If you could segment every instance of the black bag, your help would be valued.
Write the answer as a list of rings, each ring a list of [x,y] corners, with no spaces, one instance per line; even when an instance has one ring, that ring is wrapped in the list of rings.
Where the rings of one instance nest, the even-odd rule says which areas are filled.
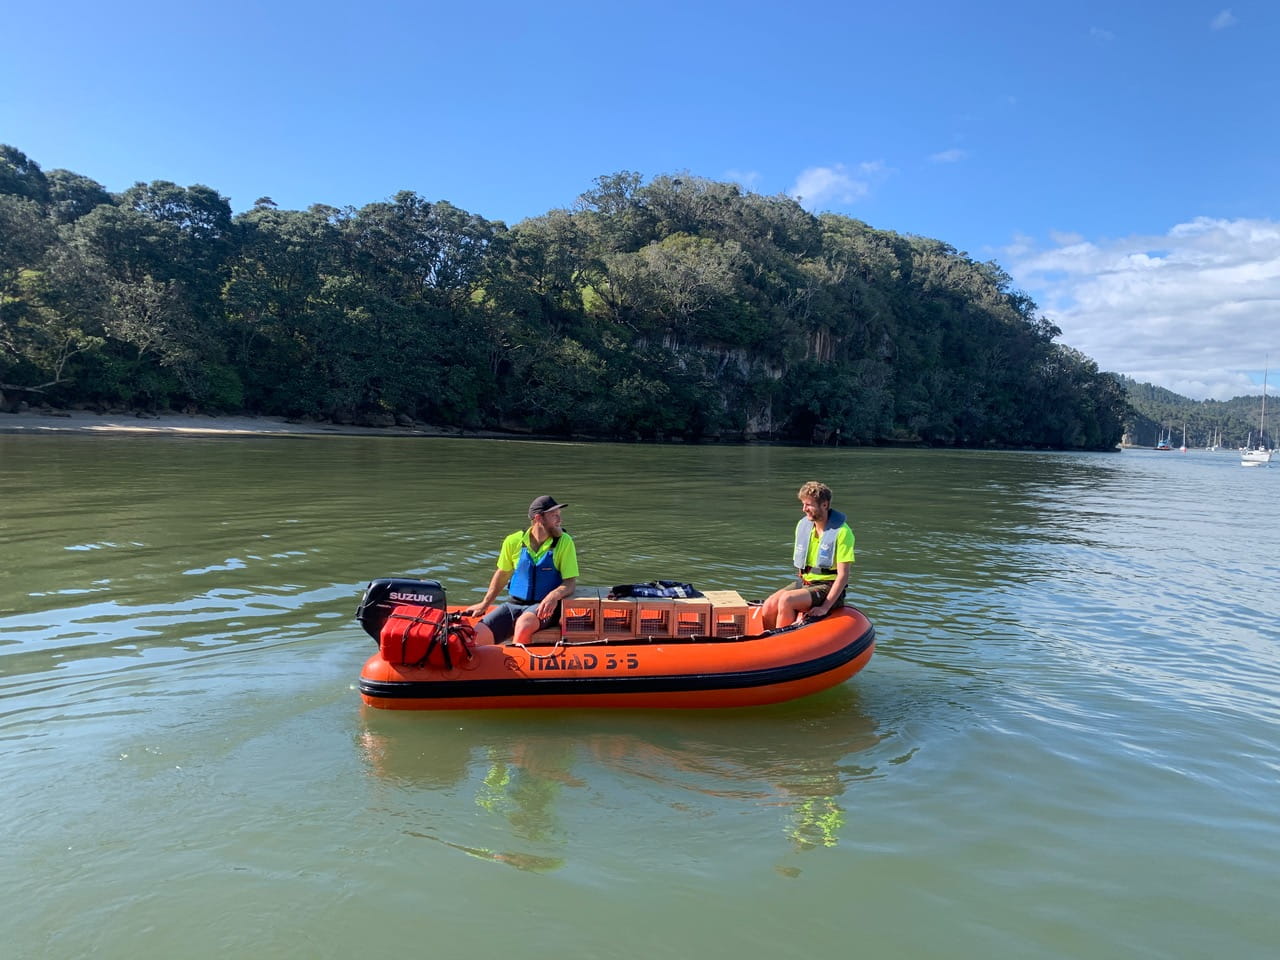
[[[680,598],[684,599],[704,596],[690,584],[666,580],[657,580],[644,583],[618,585],[611,588],[607,599],[616,599],[629,597],[644,598],[663,598],[667,599]]]

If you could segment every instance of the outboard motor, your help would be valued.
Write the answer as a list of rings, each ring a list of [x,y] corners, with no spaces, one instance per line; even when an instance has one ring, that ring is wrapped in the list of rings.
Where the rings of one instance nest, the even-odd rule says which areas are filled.
[[[367,586],[355,615],[364,629],[376,642],[380,642],[383,625],[397,607],[404,605],[433,607],[445,612],[447,606],[445,589],[438,581],[407,578],[381,578],[371,581]]]

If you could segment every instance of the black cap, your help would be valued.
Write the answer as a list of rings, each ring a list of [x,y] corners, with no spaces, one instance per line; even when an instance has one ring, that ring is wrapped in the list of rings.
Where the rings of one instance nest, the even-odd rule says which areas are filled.
[[[557,503],[554,498],[548,495],[543,495],[534,499],[530,505],[529,510],[529,518],[533,518],[544,513],[567,506],[569,504]]]

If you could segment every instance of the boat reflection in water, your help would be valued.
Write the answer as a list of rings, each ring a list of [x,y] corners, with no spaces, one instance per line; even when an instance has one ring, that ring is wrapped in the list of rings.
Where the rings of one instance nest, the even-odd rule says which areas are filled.
[[[641,836],[653,829],[671,830],[671,810],[680,810],[686,820],[764,812],[793,852],[838,845],[848,817],[842,798],[851,783],[876,777],[875,767],[859,765],[855,757],[880,743],[876,722],[860,710],[855,689],[845,685],[804,701],[757,709],[721,711],[630,711],[454,714],[456,722],[443,726],[422,716],[364,708],[358,742],[364,764],[376,785],[395,787],[398,802],[428,811],[435,829],[407,831],[472,856],[531,871],[556,870],[565,864],[571,840],[590,832],[595,819],[602,830],[614,830],[618,814],[597,799],[624,793],[627,823]]]

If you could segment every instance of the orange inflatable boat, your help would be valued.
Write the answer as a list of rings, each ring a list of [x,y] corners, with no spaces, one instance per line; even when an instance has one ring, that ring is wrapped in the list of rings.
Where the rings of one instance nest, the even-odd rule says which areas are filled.
[[[734,591],[709,592],[694,599],[609,598],[603,588],[579,587],[574,597],[563,601],[560,627],[535,634],[530,643],[471,647],[466,641],[465,621],[445,604],[444,589],[435,581],[403,579],[374,580],[367,588],[356,617],[380,646],[363,667],[358,688],[365,703],[383,709],[567,708],[572,707],[691,708],[756,706],[813,694],[847,680],[867,664],[874,650],[875,628],[861,611],[847,606],[823,618],[768,632],[762,630],[759,606],[748,604]]]

